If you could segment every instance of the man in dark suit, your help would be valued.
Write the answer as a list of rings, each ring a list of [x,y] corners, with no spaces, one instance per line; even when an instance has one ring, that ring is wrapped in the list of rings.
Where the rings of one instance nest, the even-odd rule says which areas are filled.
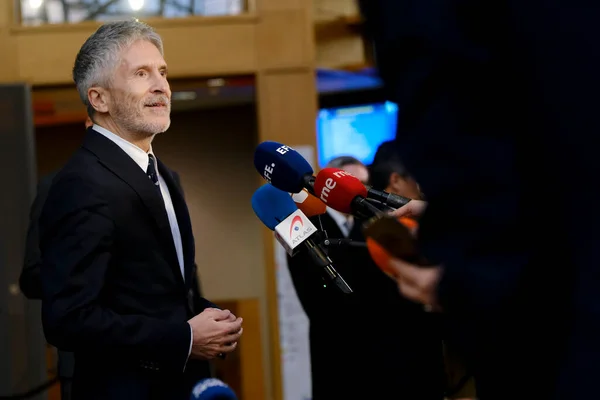
[[[42,300],[41,266],[42,262],[39,245],[39,234],[38,221],[45,201],[56,173],[52,173],[43,177],[39,182],[37,186],[37,193],[30,210],[30,222],[27,233],[24,265],[19,279],[19,283],[21,291],[28,299],[37,300]],[[74,354],[71,352],[58,350],[58,376],[60,380],[61,392],[61,400],[71,400],[71,390],[74,367]],[[194,299],[199,299],[202,295],[199,281],[195,275],[196,284],[192,285],[193,294],[191,293]],[[183,189],[181,185],[179,176],[176,171],[172,171],[175,182],[183,194]]]
[[[301,304],[310,321],[310,344],[313,400],[344,399],[384,399],[393,398],[417,400],[439,400],[443,398],[444,385],[441,332],[435,315],[424,313],[421,306],[406,300],[399,295],[396,285],[374,264],[365,248],[347,247],[331,247],[328,251],[336,269],[353,290],[352,294],[341,293],[335,286],[323,286],[321,273],[304,253],[288,258],[288,264],[293,283]],[[320,221],[328,237],[333,239],[348,238],[358,242],[365,242],[361,231],[362,221],[329,208],[326,213],[320,216]],[[353,157],[341,157],[331,161],[328,166],[343,169],[367,183],[368,172],[365,166]],[[317,218],[310,218],[317,227],[321,226]]]
[[[597,397],[597,367],[600,361],[600,294],[598,290],[600,250],[597,178],[600,170],[596,147],[590,145],[590,132],[600,132],[600,120],[597,116],[600,82],[597,40],[600,34],[600,2],[556,1],[483,1],[362,0],[362,8],[370,38],[374,39],[379,66],[390,100],[397,102],[403,113],[398,122],[397,142],[403,160],[428,197],[428,205],[420,220],[419,247],[436,268],[419,269],[397,260],[396,265],[403,293],[425,303],[439,303],[449,319],[455,337],[459,342],[476,379],[478,395],[482,400],[514,398],[572,399]],[[412,201],[406,209],[423,205]]]
[[[73,382],[73,399],[188,399],[194,383],[209,375],[208,360],[234,350],[241,335],[241,319],[203,299],[194,300],[190,295],[196,276],[193,232],[187,206],[171,172],[156,156],[151,144],[153,136],[167,130],[170,124],[170,89],[166,78],[167,68],[162,55],[162,41],[152,28],[136,20],[104,24],[84,43],[76,58],[73,75],[76,86],[94,124],[87,132],[81,147],[55,177],[40,218],[40,246],[42,254],[43,326],[48,341],[60,349],[74,351],[75,367]]]

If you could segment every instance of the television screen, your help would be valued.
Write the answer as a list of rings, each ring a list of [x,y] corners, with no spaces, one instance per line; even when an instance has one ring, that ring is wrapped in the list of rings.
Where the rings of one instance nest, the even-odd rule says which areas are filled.
[[[323,167],[332,159],[339,156],[352,156],[358,159],[366,165],[371,164],[378,146],[383,142],[394,139],[396,134],[398,108],[395,103],[387,101],[383,103],[360,105],[345,107],[320,109],[317,120],[317,146],[319,167]]]

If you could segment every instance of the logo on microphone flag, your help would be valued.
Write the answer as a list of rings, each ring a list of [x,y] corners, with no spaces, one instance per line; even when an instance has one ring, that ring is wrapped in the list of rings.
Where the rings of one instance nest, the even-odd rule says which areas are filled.
[[[297,251],[297,249],[301,243],[308,239],[317,229],[307,217],[300,210],[296,210],[275,227],[275,236],[290,255],[294,255]]]
[[[292,220],[290,228],[290,239],[295,232],[299,232],[303,227],[303,223],[302,218],[298,215],[296,215]]]

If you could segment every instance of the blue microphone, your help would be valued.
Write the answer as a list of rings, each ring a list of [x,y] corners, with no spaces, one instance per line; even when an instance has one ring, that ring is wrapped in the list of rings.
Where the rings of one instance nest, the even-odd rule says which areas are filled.
[[[259,144],[255,150],[254,159],[254,164],[256,169],[263,178],[277,188],[289,193],[300,193],[304,187],[313,194],[313,182],[314,184],[313,170],[309,163],[296,151],[292,148],[277,142],[266,141]]]
[[[268,229],[275,231],[277,226],[292,214],[298,210],[298,208],[289,193],[279,189],[267,183],[256,190],[251,199],[252,208],[257,216]]]
[[[275,232],[275,237],[286,250],[290,256],[295,256],[300,249],[307,251],[312,261],[325,272],[326,276],[344,293],[352,293],[352,289],[337,272],[333,266],[331,260],[320,245],[313,241],[312,236],[318,235],[318,231],[307,216],[298,208],[289,193],[279,189],[268,183],[256,190],[252,197],[251,204],[255,213],[264,225]]]
[[[219,379],[210,378],[199,381],[193,388],[190,400],[237,400],[237,397],[231,388]]]

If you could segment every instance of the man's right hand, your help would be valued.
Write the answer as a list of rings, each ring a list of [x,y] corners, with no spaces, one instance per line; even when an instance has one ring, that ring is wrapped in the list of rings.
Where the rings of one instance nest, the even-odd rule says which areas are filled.
[[[220,310],[213,308],[205,309],[205,310],[188,321],[192,329],[193,335],[191,357],[200,359],[209,360],[215,358],[220,354],[232,352],[237,346],[237,342],[240,338],[243,330],[242,325],[242,318],[235,318],[231,312],[227,310]]]
[[[427,206],[427,202],[420,200],[412,200],[405,205],[390,213],[391,216],[398,217],[412,217],[416,218],[422,215],[425,210]]]

